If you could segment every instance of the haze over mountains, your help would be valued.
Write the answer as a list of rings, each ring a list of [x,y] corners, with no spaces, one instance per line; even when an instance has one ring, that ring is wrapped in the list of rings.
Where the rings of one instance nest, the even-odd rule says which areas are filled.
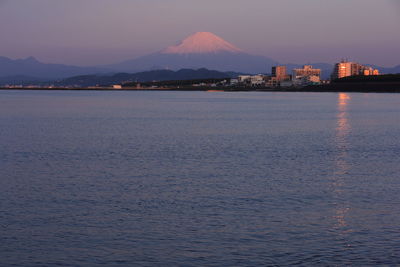
[[[19,59],[13,60],[6,57],[0,57],[0,77],[13,77],[17,76],[21,77],[39,79],[56,79],[68,77],[85,74],[106,72],[106,70],[96,67],[82,67],[72,66],[60,64],[50,64],[42,63],[37,60],[33,57],[23,59]]]
[[[273,65],[278,65],[279,63],[271,58],[249,54],[232,44],[226,41],[212,33],[206,32],[199,32],[190,36],[179,43],[152,54],[115,64],[89,67],[81,67],[58,64],[48,64],[42,63],[31,57],[24,59],[13,60],[5,57],[0,57],[0,82],[4,83],[24,80],[26,81],[62,79],[74,76],[82,75],[97,74],[108,75],[121,72],[128,73],[133,73],[151,70],[167,70],[196,69],[205,68],[225,72],[256,73],[269,73]],[[321,68],[323,78],[328,78],[332,71],[333,65],[326,63],[316,63],[312,64],[315,68]],[[385,68],[377,67],[384,73],[400,73],[400,65],[393,68]],[[293,68],[302,66],[299,64],[286,64],[289,71]]]

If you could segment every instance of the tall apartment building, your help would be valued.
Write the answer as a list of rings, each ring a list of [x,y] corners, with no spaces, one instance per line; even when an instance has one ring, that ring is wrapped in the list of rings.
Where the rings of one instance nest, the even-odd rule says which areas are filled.
[[[348,76],[352,76],[352,64],[354,63],[350,62],[342,61],[342,62],[335,64],[334,70],[332,76],[332,80],[334,79],[343,78]]]
[[[342,61],[342,62],[335,64],[334,72],[333,73],[331,78],[334,79],[342,78],[350,76],[361,75],[379,75],[379,71],[377,69],[373,69],[369,67],[353,62]]]
[[[287,77],[286,66],[276,66],[272,67],[272,73],[271,71],[272,77],[275,77],[277,81],[282,81],[287,79]]]
[[[275,87],[280,86],[281,82],[288,81],[291,79],[290,75],[288,75],[286,70],[286,66],[274,66],[273,68],[272,66],[271,77],[266,81],[266,85],[270,87]]]

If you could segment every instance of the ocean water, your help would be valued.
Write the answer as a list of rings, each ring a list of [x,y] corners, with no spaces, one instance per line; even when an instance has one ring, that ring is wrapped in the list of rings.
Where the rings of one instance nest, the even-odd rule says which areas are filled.
[[[0,91],[0,266],[326,266],[394,266],[400,264],[400,94],[294,93],[220,93],[198,92]]]

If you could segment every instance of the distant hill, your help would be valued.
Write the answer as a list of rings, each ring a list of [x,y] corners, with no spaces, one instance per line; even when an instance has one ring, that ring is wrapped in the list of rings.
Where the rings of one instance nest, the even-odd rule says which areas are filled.
[[[16,75],[12,76],[0,77],[0,85],[4,85],[8,84],[13,85],[19,85],[34,84],[38,84],[44,82],[48,81],[47,80],[34,77],[27,76],[21,75]]]
[[[119,84],[133,82],[167,81],[174,80],[184,80],[207,79],[216,79],[236,77],[241,73],[229,72],[221,72],[202,68],[197,70],[189,69],[183,69],[178,71],[166,70],[158,70],[142,72],[132,74],[126,73],[119,73],[112,75],[91,75],[77,76],[61,80],[56,82],[55,85],[60,86],[80,86],[84,87],[93,86],[109,86],[115,84]]]
[[[32,57],[27,58],[23,59],[18,59],[14,60],[6,57],[0,57],[0,77],[4,81],[6,77],[18,77],[27,76],[36,79],[57,79],[86,74],[103,73],[107,72],[107,70],[101,68],[95,67],[81,67],[58,64],[48,64],[42,63]]]

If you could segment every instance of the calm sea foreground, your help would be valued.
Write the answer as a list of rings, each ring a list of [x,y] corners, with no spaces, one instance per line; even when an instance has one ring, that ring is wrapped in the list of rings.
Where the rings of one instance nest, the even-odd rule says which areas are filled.
[[[284,93],[133,92],[47,91],[0,91],[0,266],[286,266],[293,265],[316,266],[358,266],[397,265],[400,261],[400,94]]]

